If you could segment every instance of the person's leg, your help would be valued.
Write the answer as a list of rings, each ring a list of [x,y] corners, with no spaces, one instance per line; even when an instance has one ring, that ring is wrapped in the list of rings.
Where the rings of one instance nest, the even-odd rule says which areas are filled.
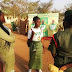
[[[3,64],[0,60],[0,72],[3,72]]]
[[[14,69],[15,59],[14,50],[12,49],[11,48],[9,52],[7,51],[5,59],[5,71],[8,72],[15,72]]]
[[[30,56],[29,65],[29,69],[36,69],[41,72],[43,71],[40,70],[38,70],[42,68],[42,43],[41,42],[39,43],[40,42],[36,43],[34,41],[34,46],[31,45],[30,50]],[[33,49],[35,46],[36,50],[34,53]]]
[[[39,72],[42,72],[41,68],[40,70],[39,68]]]
[[[15,60],[15,56],[13,50],[12,51],[2,50],[2,51],[1,53],[0,51],[1,55],[4,65],[3,67],[5,68],[3,70],[6,72],[14,72],[14,68]]]
[[[29,69],[28,72],[32,72],[32,69]]]
[[[15,61],[11,58],[12,59],[8,58],[11,60],[6,61],[5,68],[6,72],[15,72],[14,69],[14,67]],[[12,55],[12,57],[13,57],[13,56]]]
[[[72,68],[68,68],[63,72],[72,72]]]
[[[11,63],[6,63],[5,66],[5,71],[8,72],[15,72],[14,69],[14,63],[13,62]]]

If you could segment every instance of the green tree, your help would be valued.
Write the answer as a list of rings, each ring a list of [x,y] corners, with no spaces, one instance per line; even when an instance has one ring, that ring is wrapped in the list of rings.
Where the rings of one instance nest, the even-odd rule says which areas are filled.
[[[60,10],[54,9],[53,11],[52,9],[52,13],[60,13]]]
[[[35,2],[30,2],[29,5],[28,9],[28,13],[37,13],[38,11],[38,5],[39,1]]]
[[[28,9],[28,4],[27,0],[4,0],[2,3],[1,8],[5,13],[6,14],[12,14],[14,16],[18,16],[19,18],[22,13],[27,13]]]
[[[68,10],[72,10],[72,3],[65,5],[64,11]]]
[[[50,2],[45,3],[41,3],[38,8],[38,13],[45,13],[50,12],[51,9],[53,5],[53,0],[48,1]]]

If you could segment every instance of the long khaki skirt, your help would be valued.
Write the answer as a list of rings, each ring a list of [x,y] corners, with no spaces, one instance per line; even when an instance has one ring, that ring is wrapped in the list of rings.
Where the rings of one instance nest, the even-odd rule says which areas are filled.
[[[29,69],[41,69],[42,67],[42,53],[43,47],[41,41],[36,41],[38,42],[32,41],[31,45],[30,46],[30,56],[29,65]],[[36,51],[33,50],[36,49]]]

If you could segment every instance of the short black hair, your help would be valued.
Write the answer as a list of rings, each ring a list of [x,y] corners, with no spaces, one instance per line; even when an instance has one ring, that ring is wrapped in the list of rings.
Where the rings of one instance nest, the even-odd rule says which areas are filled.
[[[2,13],[2,12],[0,9],[0,17]]]
[[[67,16],[70,16],[72,14],[72,10],[68,10],[64,13],[65,17]]]
[[[41,19],[37,16],[36,15],[33,19],[34,23],[37,19]]]
[[[66,21],[69,26],[72,26],[72,15],[68,15],[70,16],[66,16],[64,20],[65,21]]]

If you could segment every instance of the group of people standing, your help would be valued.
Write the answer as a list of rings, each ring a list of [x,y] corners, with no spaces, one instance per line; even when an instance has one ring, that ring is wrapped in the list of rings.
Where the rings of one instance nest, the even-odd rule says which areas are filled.
[[[53,35],[51,42],[48,48],[49,52],[50,50],[54,59],[54,65],[58,67],[62,70],[66,72],[72,72],[72,10],[69,10],[65,12],[65,17],[63,21],[64,31],[60,31]],[[29,63],[28,67],[29,65],[29,71],[27,72],[32,72],[32,69],[36,69],[39,71],[37,72],[42,72],[42,56],[43,46],[44,48],[43,43],[43,29],[41,28],[40,27],[41,22],[39,17],[37,16],[36,15],[33,19],[33,20],[35,24],[35,26],[28,31],[28,39],[27,43],[30,48],[30,56]],[[5,22],[4,15],[2,11],[0,11],[0,55],[2,59],[5,66],[5,72],[15,72],[14,70],[14,66],[15,60],[14,51],[13,47],[15,40],[14,41],[15,38],[9,29],[4,26],[3,23]]]
[[[72,10],[69,10],[65,12],[65,16],[63,21],[64,31],[60,31],[53,35],[51,42],[48,48],[49,52],[50,50],[54,59],[54,65],[58,67],[62,70],[66,72],[72,72]],[[42,72],[41,67],[42,69],[42,56],[43,44],[42,46],[43,41],[42,36],[43,38],[43,29],[41,28],[40,27],[41,22],[39,17],[37,16],[36,15],[33,19],[34,23],[35,23],[35,27],[31,28],[28,32],[28,42],[27,43],[30,48],[30,54],[29,67],[29,71],[27,72],[32,72],[32,69],[36,69],[39,71],[37,72]]]

